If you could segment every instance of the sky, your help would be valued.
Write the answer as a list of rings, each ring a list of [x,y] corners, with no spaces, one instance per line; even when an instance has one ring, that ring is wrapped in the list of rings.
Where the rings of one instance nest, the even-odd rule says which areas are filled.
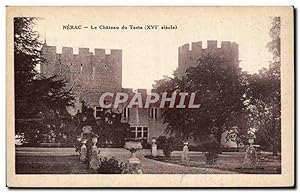
[[[207,40],[218,40],[218,47],[220,47],[221,41],[232,41],[239,44],[240,61],[240,66],[245,72],[254,73],[264,67],[268,67],[271,55],[264,46],[271,40],[268,34],[272,15],[263,13],[263,11],[255,11],[241,10],[237,12],[236,9],[223,9],[218,11],[207,9],[190,9],[188,12],[175,9],[164,9],[164,11],[145,9],[136,9],[124,8],[114,12],[108,9],[96,10],[88,11],[83,9],[81,14],[76,10],[56,10],[39,14],[40,19],[36,22],[35,30],[39,31],[41,40],[47,39],[47,45],[57,46],[57,52],[60,53],[62,46],[66,46],[73,47],[76,55],[79,47],[89,48],[93,52],[94,48],[101,48],[106,49],[106,53],[110,54],[110,49],[122,49],[123,56],[122,60],[123,64],[123,69],[122,73],[123,79],[122,84],[123,88],[144,88],[151,89],[154,81],[160,79],[165,75],[171,76],[173,72],[178,66],[178,47],[184,44],[202,40],[205,49]],[[144,24],[169,25],[177,25],[177,30],[98,30],[91,30],[90,26],[108,25],[113,26],[132,25],[146,25]],[[79,30],[63,30],[63,25],[87,25],[89,29]]]

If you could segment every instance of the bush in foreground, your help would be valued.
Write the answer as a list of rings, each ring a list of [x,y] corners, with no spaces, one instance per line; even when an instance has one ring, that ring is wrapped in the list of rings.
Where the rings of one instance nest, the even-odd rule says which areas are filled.
[[[100,159],[101,164],[99,170],[98,168],[98,173],[103,174],[121,174],[123,171],[125,167],[125,164],[122,162],[120,162],[113,157],[109,159],[106,157]]]
[[[166,136],[161,136],[157,139],[158,147],[159,149],[160,147],[163,151],[163,155],[164,154],[166,158],[170,158],[171,156],[172,151],[174,151],[176,146],[175,138],[173,137],[166,138]]]

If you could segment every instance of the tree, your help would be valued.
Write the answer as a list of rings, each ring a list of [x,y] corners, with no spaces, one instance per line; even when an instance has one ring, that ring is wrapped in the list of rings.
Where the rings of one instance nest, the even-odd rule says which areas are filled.
[[[58,130],[62,131],[65,127],[63,121],[64,120],[73,118],[67,112],[66,107],[73,105],[74,98],[71,90],[66,88],[66,81],[55,76],[47,78],[40,75],[37,70],[37,66],[46,61],[41,55],[42,44],[38,39],[39,37],[37,32],[33,31],[34,21],[38,18],[30,18],[23,17],[19,18],[14,18],[14,62],[15,84],[15,104],[16,134],[20,134],[24,136],[26,142],[34,144],[41,142],[45,134]],[[62,135],[60,131],[58,135]]]
[[[78,135],[82,132],[82,128],[84,125],[88,125],[92,126],[92,129],[94,133],[98,135],[99,143],[97,144],[105,145],[109,145],[111,144],[119,146],[124,146],[125,142],[125,138],[129,138],[130,136],[130,125],[127,123],[121,123],[122,113],[109,108],[106,109],[104,108],[97,109],[97,118],[98,116],[97,120],[94,115],[94,110],[85,105],[84,101],[82,107],[82,112],[77,114],[76,116],[80,120],[80,124],[78,126],[76,130],[77,135]],[[82,122],[82,118],[84,115],[87,119],[86,121]]]
[[[281,108],[280,71],[281,62],[280,53],[280,25],[281,27],[280,17],[274,17],[272,20],[271,26],[269,34],[270,34],[271,40],[266,46],[271,53],[273,54],[273,58],[270,64],[268,69],[263,69],[257,74],[253,75],[250,81],[250,99],[251,107],[250,111],[253,118],[253,126],[257,129],[256,133],[261,144],[268,146],[272,149],[273,155],[277,155],[278,150],[281,144]]]
[[[23,95],[27,90],[27,85],[32,81],[37,74],[35,68],[41,61],[40,52],[39,48],[41,44],[38,41],[38,34],[32,30],[35,18],[14,18],[14,66],[15,80],[14,78],[15,84],[15,109],[16,115],[15,113],[16,118],[20,118],[27,114],[28,109],[27,104],[28,98]]]
[[[122,116],[121,112],[116,112],[111,109],[103,109],[102,114],[101,112],[100,117],[101,118],[96,121],[96,133],[98,134],[100,143],[105,145],[114,144],[114,145],[123,147],[125,143],[125,139],[130,137],[130,125],[127,123],[122,123],[121,120]]]
[[[203,56],[198,59],[198,66],[187,69],[187,75],[180,79],[176,77],[167,81],[160,81],[161,85],[157,87],[159,91],[167,91],[171,93],[175,91],[180,92],[196,93],[195,103],[201,105],[199,109],[190,109],[186,108],[182,109],[178,109],[174,108],[170,109],[165,109],[163,114],[164,122],[168,123],[166,131],[168,133],[174,133],[180,135],[183,139],[192,138],[196,140],[202,140],[209,136],[212,132],[216,137],[218,142],[220,143],[222,133],[233,126],[236,126],[236,118],[244,111],[245,107],[244,101],[246,100],[245,95],[246,83],[244,79],[241,70],[229,62],[225,56],[219,55],[206,55],[208,56]]]

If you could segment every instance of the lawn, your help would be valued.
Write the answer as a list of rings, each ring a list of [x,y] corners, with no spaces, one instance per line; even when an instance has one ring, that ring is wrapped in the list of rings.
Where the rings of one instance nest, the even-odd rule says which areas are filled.
[[[256,169],[246,169],[242,168],[242,164],[244,159],[244,154],[240,153],[232,153],[226,152],[228,153],[219,154],[216,163],[211,165],[206,164],[206,159],[202,152],[197,155],[194,154],[189,156],[190,160],[189,165],[190,167],[209,168],[219,169],[224,170],[232,171],[240,173],[257,174],[281,174],[281,156],[274,156],[267,154],[263,154],[261,155]],[[171,163],[176,164],[183,165],[181,161],[181,156],[176,155],[170,158],[166,158],[163,156],[154,157],[150,156],[145,156],[146,158],[153,159],[159,161]]]
[[[87,165],[79,161],[79,157],[77,155],[73,155],[71,156],[16,156],[16,173],[19,174],[74,174],[85,174],[89,173],[89,170],[87,169]]]

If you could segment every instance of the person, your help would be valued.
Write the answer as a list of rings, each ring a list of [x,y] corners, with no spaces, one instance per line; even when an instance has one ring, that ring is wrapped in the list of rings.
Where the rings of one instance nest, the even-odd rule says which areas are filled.
[[[97,142],[97,137],[94,137],[92,140],[93,144],[91,154],[91,158],[89,164],[89,168],[93,170],[95,170],[99,169],[101,163],[98,155]]]
[[[246,151],[243,164],[243,168],[255,168],[257,167],[258,159],[257,153],[254,145],[252,144],[254,143],[250,143],[249,147],[246,150]]]
[[[182,155],[182,162],[184,165],[188,165],[189,163],[189,155],[188,142],[184,142],[184,145]]]

